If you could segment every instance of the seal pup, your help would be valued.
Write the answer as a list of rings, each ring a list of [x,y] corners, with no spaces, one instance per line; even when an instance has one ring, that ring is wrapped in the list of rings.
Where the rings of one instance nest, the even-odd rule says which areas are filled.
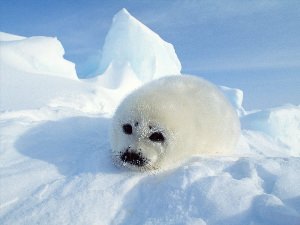
[[[210,155],[214,154],[223,155],[230,154],[234,149],[240,134],[240,124],[239,119],[235,111],[221,91],[213,84],[201,78],[187,75],[182,75],[178,76],[168,76],[148,83],[129,94],[120,104],[115,112],[112,121],[110,140],[112,149],[112,156],[115,164],[139,171],[143,171],[155,169],[163,169],[178,165],[193,155],[201,154],[204,155]]]

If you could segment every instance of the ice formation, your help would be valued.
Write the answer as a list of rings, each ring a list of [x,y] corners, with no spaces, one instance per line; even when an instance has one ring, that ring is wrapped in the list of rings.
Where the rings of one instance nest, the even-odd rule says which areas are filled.
[[[1,66],[9,66],[19,70],[28,72],[33,73],[53,75],[75,80],[77,77],[75,67],[75,65],[69,61],[65,60],[63,57],[64,53],[64,49],[60,42],[56,38],[46,37],[34,37],[26,38],[13,36],[3,33],[2,34],[2,40],[4,35],[4,41],[0,41],[1,55]]]
[[[121,89],[128,89],[128,91],[131,91],[142,84],[141,80],[139,80],[131,67],[131,64],[127,63],[123,65],[119,67],[119,66],[112,64],[109,65],[107,69],[103,74],[103,75],[99,76],[94,79],[98,83],[103,87],[110,89],[116,89],[114,90]]]
[[[180,74],[181,68],[181,64],[176,55],[173,45],[164,41],[155,33],[128,13],[127,9],[123,9],[115,15],[110,29],[106,37],[101,61],[97,73],[102,74],[111,64],[119,67],[123,65],[126,67],[128,63],[129,63],[133,71],[142,82],[146,82],[166,75],[175,74]]]
[[[224,86],[220,86],[220,88],[223,92],[232,105],[235,109],[238,115],[240,116],[245,114],[245,111],[242,105],[243,101],[243,91],[239,89],[226,87]]]
[[[7,33],[3,32],[0,32],[0,41],[13,41],[25,39],[26,37],[21,36]]]
[[[262,110],[248,114],[248,115],[242,118],[243,125],[243,129],[260,131],[267,134],[284,145],[288,146],[291,150],[290,154],[296,156],[300,156],[300,106],[287,105],[287,106],[280,107],[271,109]]]

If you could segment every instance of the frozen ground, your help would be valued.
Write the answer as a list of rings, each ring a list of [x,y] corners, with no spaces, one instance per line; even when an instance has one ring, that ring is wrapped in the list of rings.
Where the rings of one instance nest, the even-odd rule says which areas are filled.
[[[124,10],[115,17],[110,33],[106,40],[107,61],[99,66],[104,71],[102,75],[83,80],[77,79],[73,64],[63,59],[63,48],[57,38],[39,37],[26,38],[2,33],[1,38],[1,94],[0,104],[1,108],[0,173],[0,223],[5,225],[18,224],[175,224],[222,225],[300,225],[300,107],[292,105],[247,112],[242,107],[243,91],[236,89],[221,87],[239,113],[242,125],[242,136],[234,155],[227,157],[218,157],[194,156],[188,161],[174,170],[151,173],[137,173],[114,167],[111,161],[108,134],[111,116],[119,101],[130,91],[149,80],[164,75],[165,71],[180,72],[181,67],[173,48]],[[139,55],[116,56],[116,51],[110,54],[108,46],[114,46],[114,42],[129,43],[138,43],[141,47],[145,42],[155,46],[150,49],[140,49]],[[119,29],[130,33],[125,41],[113,35]],[[162,53],[170,56],[168,63],[163,63],[159,57]],[[122,54],[130,54],[130,45],[123,46]],[[141,72],[148,69],[152,72],[143,77]]]

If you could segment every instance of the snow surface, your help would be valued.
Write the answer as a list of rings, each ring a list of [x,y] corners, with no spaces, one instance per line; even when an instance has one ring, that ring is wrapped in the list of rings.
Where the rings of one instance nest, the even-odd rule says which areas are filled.
[[[300,120],[300,111],[299,106],[288,105],[273,109],[264,109],[254,112],[246,112],[242,106],[242,90],[221,87],[240,115],[242,126],[242,136],[235,153],[230,157],[211,157],[196,155],[184,164],[173,170],[144,173],[133,172],[115,167],[111,161],[108,134],[112,115],[119,101],[129,92],[150,79],[155,78],[153,67],[148,65],[152,74],[140,77],[129,60],[122,66],[113,64],[99,77],[83,80],[75,79],[71,64],[62,58],[63,50],[59,41],[54,38],[39,37],[18,39],[8,34],[5,43],[1,42],[1,59],[0,170],[0,224],[6,225],[29,224],[171,224],[226,225],[300,225],[300,144],[299,140]],[[142,36],[161,47],[161,42],[149,32]],[[137,58],[136,67],[147,69],[141,58]],[[122,35],[110,38],[123,42]],[[157,63],[162,64],[165,62],[156,56]]]
[[[103,73],[111,64],[119,66],[125,65],[129,62],[133,70],[139,79],[145,82],[161,77],[167,74],[180,74],[181,68],[181,64],[175,52],[173,45],[164,41],[155,33],[128,13],[127,9],[123,9],[115,15],[110,29],[105,39],[105,43],[103,47],[102,58],[98,69],[95,73]]]
[[[1,57],[1,64],[8,66],[14,67],[14,69],[19,69],[26,72],[42,74],[46,73],[71,79],[77,79],[75,68],[75,64],[74,64],[64,59],[63,60],[64,50],[60,42],[56,38],[46,37],[41,37],[19,38],[15,36],[7,35],[3,35],[3,31],[1,36],[5,36],[4,41],[0,41]]]
[[[4,32],[0,32],[0,41],[12,41],[25,39],[26,37],[16,35],[10,34]]]

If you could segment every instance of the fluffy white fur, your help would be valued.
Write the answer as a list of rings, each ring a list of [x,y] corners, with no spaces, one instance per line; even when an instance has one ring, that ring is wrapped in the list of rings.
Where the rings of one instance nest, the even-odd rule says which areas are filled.
[[[205,80],[197,77],[184,75],[185,76],[175,76],[165,77],[151,82],[138,89],[126,97],[118,107],[113,118],[111,134],[111,142],[113,158],[116,163],[132,169],[141,171],[150,169],[163,168],[176,165],[185,160],[191,155],[200,154],[228,154],[233,150],[240,135],[240,125],[239,120],[233,108],[217,87]],[[155,132],[163,135],[164,140],[153,141],[149,138]],[[123,126],[128,123],[132,128],[132,134],[126,134]]]

